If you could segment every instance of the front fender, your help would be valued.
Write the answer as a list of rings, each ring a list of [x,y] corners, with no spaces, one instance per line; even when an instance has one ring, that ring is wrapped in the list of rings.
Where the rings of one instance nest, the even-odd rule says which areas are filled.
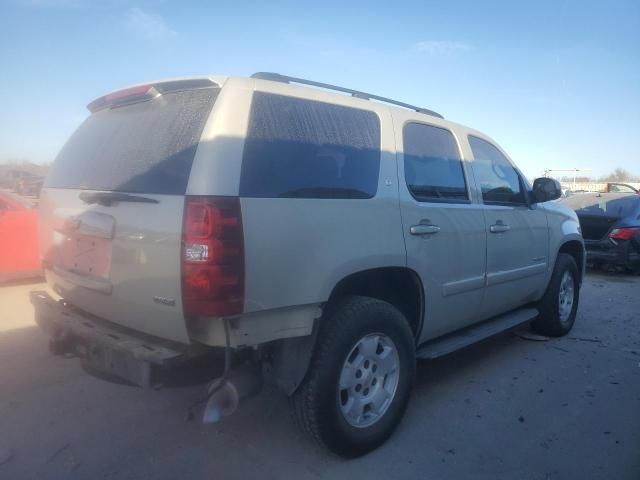
[[[564,245],[570,242],[577,242],[581,245],[583,256],[582,265],[578,265],[583,277],[585,268],[586,259],[584,243],[578,218],[574,211],[557,202],[548,202],[542,205],[547,215],[549,231],[549,261],[547,275],[547,282],[549,281],[558,255]]]

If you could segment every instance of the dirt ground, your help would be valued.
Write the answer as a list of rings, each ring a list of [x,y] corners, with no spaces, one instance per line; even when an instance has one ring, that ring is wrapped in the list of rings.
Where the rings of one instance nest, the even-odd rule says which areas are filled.
[[[187,406],[202,393],[202,386],[154,391],[107,383],[85,373],[77,360],[50,356],[44,334],[35,326],[27,292],[39,285],[26,283],[0,286],[0,479],[175,479],[179,478],[262,479],[368,478],[487,479],[640,479],[640,278],[621,274],[589,273],[584,285],[576,327],[566,338],[532,342],[509,332],[439,360],[419,364],[415,392],[403,423],[387,444],[363,458],[347,461],[331,456],[299,433],[289,414],[286,399],[270,386],[233,416],[214,426],[186,421]]]

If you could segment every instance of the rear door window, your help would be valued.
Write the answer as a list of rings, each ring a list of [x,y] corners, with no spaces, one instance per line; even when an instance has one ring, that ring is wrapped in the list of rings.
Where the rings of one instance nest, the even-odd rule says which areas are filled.
[[[469,142],[474,158],[472,166],[476,181],[481,189],[483,201],[489,204],[513,204],[520,205],[526,203],[525,192],[519,175],[505,156],[493,144],[474,136],[468,136]]]
[[[212,88],[202,88],[168,93],[150,100],[97,112],[86,119],[63,147],[55,161],[45,185],[49,187],[159,194],[184,194],[186,189],[196,149],[206,121],[220,89]]]
[[[468,201],[468,195],[462,163],[456,142],[451,132],[443,128],[417,123],[407,123],[403,129],[404,163],[405,179],[409,190],[418,201]]]
[[[377,193],[380,159],[380,121],[374,112],[320,102],[260,92],[255,92],[253,99],[241,170],[240,195],[248,197],[337,198],[371,198]]]

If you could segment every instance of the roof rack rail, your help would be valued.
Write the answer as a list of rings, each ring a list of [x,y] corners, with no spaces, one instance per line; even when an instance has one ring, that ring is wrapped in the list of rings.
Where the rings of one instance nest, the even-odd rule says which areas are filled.
[[[445,118],[440,114],[431,110],[391,99],[363,92],[342,87],[323,83],[279,74],[270,72],[258,72],[251,75],[251,78],[287,83],[295,83],[313,86],[337,91],[350,94],[354,97],[369,100],[375,100],[399,106],[422,113],[440,118]]]

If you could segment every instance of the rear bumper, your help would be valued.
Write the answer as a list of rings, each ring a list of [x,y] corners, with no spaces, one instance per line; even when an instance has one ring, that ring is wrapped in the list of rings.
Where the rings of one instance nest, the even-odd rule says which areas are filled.
[[[81,358],[84,365],[93,371],[144,387],[149,387],[161,382],[163,370],[184,365],[197,358],[201,358],[212,350],[199,346],[174,344],[126,329],[94,317],[77,309],[63,301],[56,301],[44,291],[34,291],[30,293],[30,302],[34,305],[36,322],[49,335],[51,352],[55,354],[76,356]]]
[[[619,241],[617,245],[612,244],[608,239],[600,241],[586,241],[585,244],[587,255],[587,260],[612,264],[622,266],[628,268],[636,268],[640,266],[640,251],[634,247],[633,241]]]

